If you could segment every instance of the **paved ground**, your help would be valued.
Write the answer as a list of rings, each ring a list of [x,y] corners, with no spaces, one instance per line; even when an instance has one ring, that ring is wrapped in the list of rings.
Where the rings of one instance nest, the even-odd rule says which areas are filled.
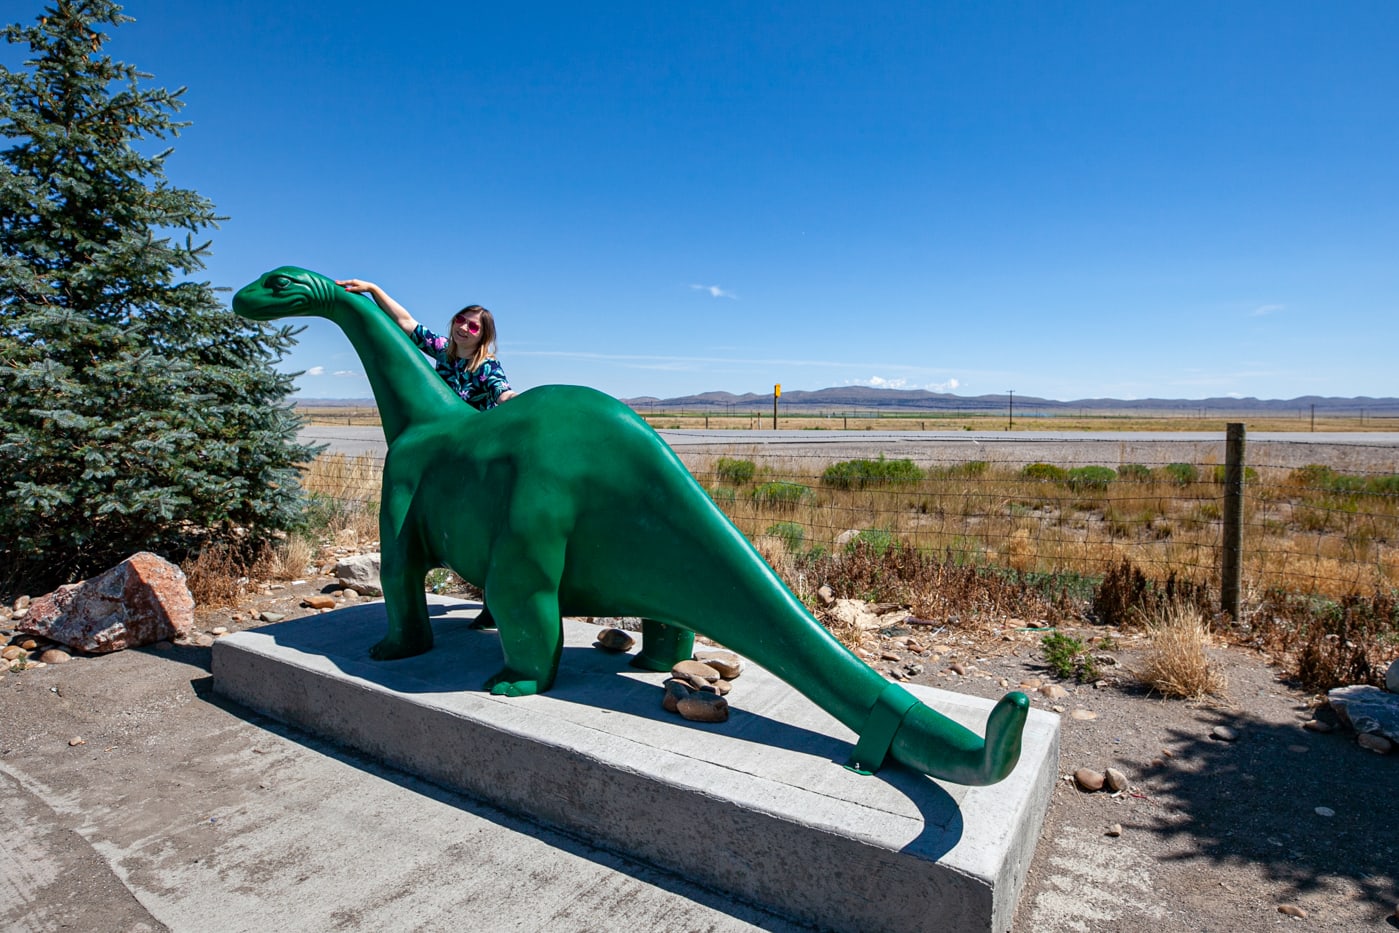
[[[0,689],[0,929],[22,931],[452,930],[581,931],[794,931],[803,928],[675,877],[473,802],[270,722],[212,695],[209,648],[141,649],[3,676]],[[1117,933],[1122,930],[1272,930],[1285,923],[1328,932],[1399,929],[1399,845],[1394,834],[1392,801],[1399,795],[1399,754],[1374,756],[1341,731],[1323,735],[1300,728],[1315,711],[1260,655],[1234,648],[1215,652],[1230,680],[1229,700],[1210,706],[1149,697],[1126,672],[1140,659],[1137,641],[1118,635],[1117,663],[1100,689],[1068,683],[1069,696],[1056,701],[1032,693],[1036,707],[1063,711],[1061,769],[1119,767],[1131,783],[1122,795],[1084,794],[1063,781],[1056,788],[1013,929],[1033,933]],[[902,636],[884,640],[879,669],[923,664],[917,682],[991,698],[1027,678],[1046,678],[1038,637],[1011,620],[989,639],[914,632],[943,657],[905,652]],[[317,579],[260,599],[257,605],[285,612],[330,581]],[[202,625],[250,626],[224,611],[201,613]],[[706,858],[705,826],[694,827],[694,858]],[[1216,724],[1236,729],[1236,743],[1211,738]],[[1306,911],[1305,922],[1278,913],[1284,905]]]
[[[458,796],[279,726],[212,696],[208,648],[178,647],[166,651],[138,650],[7,676],[0,684],[0,830],[0,928],[13,931],[176,931],[265,933],[269,930],[439,931],[737,931],[802,929],[756,909],[734,904],[687,882]],[[696,827],[696,858],[704,858],[703,827]]]

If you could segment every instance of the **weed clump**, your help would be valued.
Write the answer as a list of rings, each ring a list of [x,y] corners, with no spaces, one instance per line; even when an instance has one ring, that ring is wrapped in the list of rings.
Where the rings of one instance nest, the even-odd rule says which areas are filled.
[[[723,457],[715,463],[715,472],[717,477],[722,483],[734,486],[742,486],[752,481],[756,473],[756,465],[752,460]]]
[[[1119,479],[1134,482],[1147,482],[1151,480],[1151,470],[1147,467],[1140,464],[1122,464],[1116,471]]]
[[[1100,674],[1096,661],[1089,646],[1081,639],[1055,632],[1044,637],[1041,647],[1047,663],[1052,671],[1062,679],[1072,679],[1082,683],[1097,680]]]
[[[1164,472],[1171,482],[1179,486],[1186,486],[1199,481],[1199,470],[1195,464],[1177,462],[1167,464],[1164,468]]]
[[[801,550],[805,537],[805,528],[800,523],[792,522],[779,522],[769,526],[766,530],[765,535],[781,539],[789,552],[796,553]]]
[[[1117,477],[1117,472],[1108,467],[1098,466],[1086,466],[1069,469],[1067,479],[1070,489],[1076,492],[1106,490],[1111,482]]]
[[[1336,601],[1272,590],[1266,594],[1253,626],[1260,640],[1282,659],[1287,670],[1307,690],[1319,692],[1342,686],[1365,684],[1383,686],[1387,662],[1399,651],[1399,605],[1393,592],[1381,591],[1369,597],[1353,593]]]
[[[757,504],[779,509],[789,509],[794,508],[809,496],[809,489],[801,484],[778,481],[759,484],[752,490],[751,498]]]
[[[1043,462],[1029,463],[1021,469],[1021,476],[1026,479],[1053,482],[1066,482],[1070,472],[1063,467]]]
[[[1198,700],[1208,696],[1223,697],[1227,686],[1227,678],[1208,658],[1209,631],[1203,615],[1194,607],[1177,603],[1164,607],[1147,622],[1150,644],[1140,676],[1141,680],[1155,690],[1167,696]]]
[[[861,459],[837,462],[830,465],[823,471],[821,480],[824,485],[843,490],[860,489],[873,485],[911,484],[924,478],[924,472],[909,459],[888,460],[882,454],[877,460]]]
[[[1126,557],[1121,562],[1109,567],[1094,595],[1089,612],[1090,618],[1099,624],[1127,628],[1141,626],[1147,618],[1160,614],[1169,606],[1179,603],[1191,606],[1202,613],[1208,613],[1212,607],[1212,597],[1205,585],[1177,577],[1173,570],[1162,585],[1157,585]]]

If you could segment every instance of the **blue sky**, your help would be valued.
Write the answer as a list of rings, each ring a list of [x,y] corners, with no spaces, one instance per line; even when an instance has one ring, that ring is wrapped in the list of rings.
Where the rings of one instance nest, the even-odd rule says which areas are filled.
[[[215,233],[209,280],[235,289],[278,264],[376,280],[428,325],[441,327],[460,305],[480,302],[497,313],[504,367],[517,389],[557,382],[588,384],[622,397],[869,385],[1054,398],[1399,395],[1393,359],[1399,328],[1399,54],[1399,5],[1390,2],[956,3],[465,3],[453,8],[382,3],[131,2],[107,49],[170,87],[187,85],[186,130],[167,166],[171,180],[207,195],[229,219]],[[362,365],[334,326],[313,320],[287,363],[305,397],[367,397]],[[33,20],[38,2],[8,3],[6,20]]]

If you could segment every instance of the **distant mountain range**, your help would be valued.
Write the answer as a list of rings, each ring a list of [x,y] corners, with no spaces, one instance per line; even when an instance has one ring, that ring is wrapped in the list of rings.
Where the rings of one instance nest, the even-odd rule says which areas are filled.
[[[1134,411],[1227,412],[1287,412],[1310,411],[1329,413],[1399,415],[1399,398],[1303,396],[1287,400],[1225,397],[1201,399],[1127,399],[1099,398],[1062,401],[1015,394],[1013,401],[1016,412],[1130,412]],[[808,391],[796,390],[784,391],[778,404],[785,410],[827,411],[996,412],[1007,410],[1010,400],[1007,394],[963,396],[919,390],[901,390],[851,386]],[[705,410],[711,412],[730,410],[771,410],[771,394],[709,392],[677,398],[638,397],[621,401],[638,410]]]
[[[1134,412],[1297,413],[1314,411],[1319,414],[1399,416],[1399,398],[1305,396],[1289,399],[1268,399],[1223,397],[1200,399],[1124,399],[1100,398],[1060,401],[1016,394],[1013,401],[1016,413],[1111,413]],[[1006,394],[963,396],[919,390],[904,390],[849,386],[810,391],[796,390],[783,391],[779,404],[782,410],[817,412],[881,411],[886,412],[1006,412],[1010,400]],[[641,397],[620,400],[640,411],[771,411],[772,395],[751,393],[740,395],[719,391],[675,398]],[[343,399],[297,398],[293,401],[300,407],[375,407],[373,398]]]

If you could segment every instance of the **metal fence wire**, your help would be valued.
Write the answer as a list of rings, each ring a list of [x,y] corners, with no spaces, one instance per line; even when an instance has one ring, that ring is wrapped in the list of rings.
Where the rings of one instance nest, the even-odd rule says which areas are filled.
[[[862,457],[840,460],[821,450],[790,452],[755,446],[681,453],[696,480],[745,535],[770,556],[775,549],[796,556],[840,551],[861,540],[879,546],[912,547],[962,565],[1005,568],[1026,573],[1099,577],[1126,559],[1153,579],[1177,578],[1216,588],[1225,607],[1229,542],[1236,541],[1237,585],[1249,597],[1270,589],[1335,597],[1388,590],[1399,584],[1399,487],[1394,446],[1352,444],[1339,454],[1329,447],[1321,464],[1315,445],[1272,442],[1249,451],[1240,443],[1237,486],[1230,492],[1228,450],[1190,460],[1150,459],[1116,445],[1066,458],[1062,441],[1038,445],[1030,437],[1016,445],[1017,455],[971,459],[930,449],[909,457]],[[323,456],[307,470],[306,485],[315,497],[344,504],[378,502],[382,457]],[[1231,493],[1238,527],[1227,527]]]

